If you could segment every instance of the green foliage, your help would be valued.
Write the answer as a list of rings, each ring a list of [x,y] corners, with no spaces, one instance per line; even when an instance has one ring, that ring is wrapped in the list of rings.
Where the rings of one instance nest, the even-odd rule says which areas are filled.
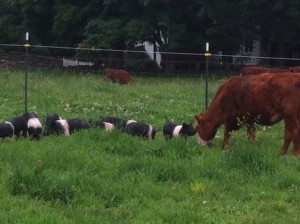
[[[83,37],[82,33],[84,24],[82,24],[83,18],[82,19],[81,9],[77,6],[73,4],[59,4],[59,5],[55,7],[55,12],[54,21],[52,27],[53,32],[56,38],[55,43],[55,44],[63,46],[70,46],[74,47],[75,46],[82,41]],[[76,27],[76,29],[73,28]]]
[[[147,41],[151,43],[157,43],[159,52],[184,52],[195,53],[204,52],[204,42],[210,42],[212,53],[221,51],[225,54],[236,54],[245,44],[254,40],[261,40],[262,56],[293,57],[299,50],[299,31],[300,5],[299,1],[293,0],[286,2],[281,0],[271,1],[267,0],[227,1],[195,0],[177,1],[163,0],[165,1],[143,0],[138,1],[100,0],[78,1],[58,1],[0,0],[0,36],[3,43],[24,43],[24,33],[30,31],[30,43],[35,44],[69,46],[74,47],[83,42],[89,47],[108,48],[123,50],[132,49],[136,43]],[[162,57],[163,61],[170,59],[166,56]],[[179,58],[173,58],[174,62]]]
[[[87,24],[86,30],[86,34],[88,37],[86,41],[87,42],[88,46],[92,46],[100,48],[111,48],[120,47],[120,42],[122,46],[124,42],[124,40],[121,34],[123,30],[124,22],[123,24],[122,20],[117,19],[106,21],[105,21],[101,19],[97,19],[99,20],[94,20]]]

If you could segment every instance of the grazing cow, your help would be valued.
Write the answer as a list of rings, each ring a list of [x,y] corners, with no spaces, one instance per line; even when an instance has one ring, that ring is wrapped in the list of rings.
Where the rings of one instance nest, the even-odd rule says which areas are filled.
[[[193,126],[192,124],[188,124],[184,123],[180,125],[176,124],[172,122],[166,122],[163,128],[163,134],[166,138],[173,138],[171,137],[177,138],[181,136],[186,137],[195,135],[197,131],[196,130]]]
[[[106,80],[111,80],[112,82],[116,82],[120,84],[128,84],[133,82],[133,80],[131,76],[127,71],[119,69],[105,68],[103,71]]]
[[[15,129],[11,122],[9,122],[5,121],[5,122],[0,123],[0,138],[5,139],[3,138],[10,137],[14,137],[15,133]]]
[[[231,132],[240,128],[242,124],[245,124],[250,142],[255,143],[255,124],[269,125],[273,125],[283,119],[285,123],[285,131],[284,142],[281,149],[282,154],[286,154],[290,143],[292,142],[294,147],[294,156],[300,156],[300,74],[294,73],[287,73],[277,74],[265,73],[258,76],[232,77],[227,80],[221,85],[216,93],[214,98],[210,105],[204,113],[194,116],[198,122],[196,128],[200,139],[200,143],[210,143],[215,136],[218,128],[224,123],[224,140],[223,147],[228,146]]]
[[[8,122],[14,127],[14,133],[16,137],[19,137],[22,131],[22,134],[24,137],[28,137],[32,139],[40,139],[40,138],[42,134],[42,126],[36,113],[32,112],[27,112],[19,116],[15,117]]]
[[[261,74],[264,73],[280,73],[289,72],[290,70],[291,69],[279,68],[270,68],[266,67],[252,66],[244,66],[241,71],[240,76],[255,75]]]
[[[152,125],[143,122],[132,120],[128,120],[124,131],[129,134],[133,136],[138,136],[149,139],[150,140],[154,139],[157,131],[156,129],[152,127]]]

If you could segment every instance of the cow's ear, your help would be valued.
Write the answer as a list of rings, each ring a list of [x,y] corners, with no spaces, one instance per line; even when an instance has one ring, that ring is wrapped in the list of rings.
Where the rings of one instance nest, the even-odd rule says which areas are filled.
[[[184,127],[188,125],[185,123],[182,124],[183,128]]]

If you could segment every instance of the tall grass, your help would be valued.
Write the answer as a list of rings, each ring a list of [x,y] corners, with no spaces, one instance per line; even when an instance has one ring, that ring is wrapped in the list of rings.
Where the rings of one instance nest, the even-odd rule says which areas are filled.
[[[149,141],[117,131],[111,133],[95,128],[78,132],[68,138],[63,136],[48,136],[39,141],[32,141],[22,138],[16,140],[6,139],[1,142],[0,151],[0,219],[1,223],[176,223],[299,223],[300,185],[300,160],[290,155],[280,157],[279,152],[283,136],[283,123],[270,127],[258,127],[256,146],[248,144],[245,129],[233,133],[230,150],[221,150],[222,138],[222,128],[218,131],[214,146],[210,148],[198,146],[196,136],[186,139],[173,139],[167,142],[162,135],[161,129],[166,120],[173,120],[177,122],[195,122],[194,115],[204,110],[204,84],[201,77],[137,77],[134,85],[122,86],[104,81],[101,75],[76,74],[60,72],[29,71],[28,109],[38,112],[42,122],[48,113],[56,112],[63,118],[79,117],[89,119],[98,119],[102,116],[114,116],[145,121],[160,129],[154,141]],[[1,97],[0,112],[2,121],[22,113],[24,109],[24,72],[1,70],[0,89]],[[223,79],[212,77],[209,81],[209,100]]]

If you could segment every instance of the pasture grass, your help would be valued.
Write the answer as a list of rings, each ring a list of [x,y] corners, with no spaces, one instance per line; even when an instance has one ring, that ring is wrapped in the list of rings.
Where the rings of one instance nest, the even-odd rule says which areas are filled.
[[[209,148],[198,145],[196,136],[186,139],[173,139],[166,141],[162,135],[162,126],[166,120],[195,123],[194,114],[204,111],[204,83],[201,76],[197,77],[135,77],[136,84],[122,86],[104,81],[100,75],[38,70],[29,72],[28,107],[30,111],[36,111],[43,122],[48,113],[56,112],[63,118],[78,117],[88,119],[98,119],[102,116],[116,116],[124,118],[141,120],[149,123],[160,130],[154,141],[149,141],[117,131],[111,133],[95,128],[78,132],[68,138],[63,136],[48,136],[39,141],[32,141],[22,138],[16,140],[6,139],[1,142],[0,165],[0,223],[60,223],[64,224],[105,223],[257,223],[265,224],[300,223],[299,209],[300,205],[300,160],[291,155],[283,156],[279,155],[283,134],[283,123],[270,127],[258,127],[256,146],[249,145],[244,128],[233,133],[230,150],[222,150],[222,126],[218,131],[214,146]],[[24,71],[0,70],[1,121],[7,120],[24,112]],[[210,101],[223,78],[211,77],[209,81],[209,97]]]

